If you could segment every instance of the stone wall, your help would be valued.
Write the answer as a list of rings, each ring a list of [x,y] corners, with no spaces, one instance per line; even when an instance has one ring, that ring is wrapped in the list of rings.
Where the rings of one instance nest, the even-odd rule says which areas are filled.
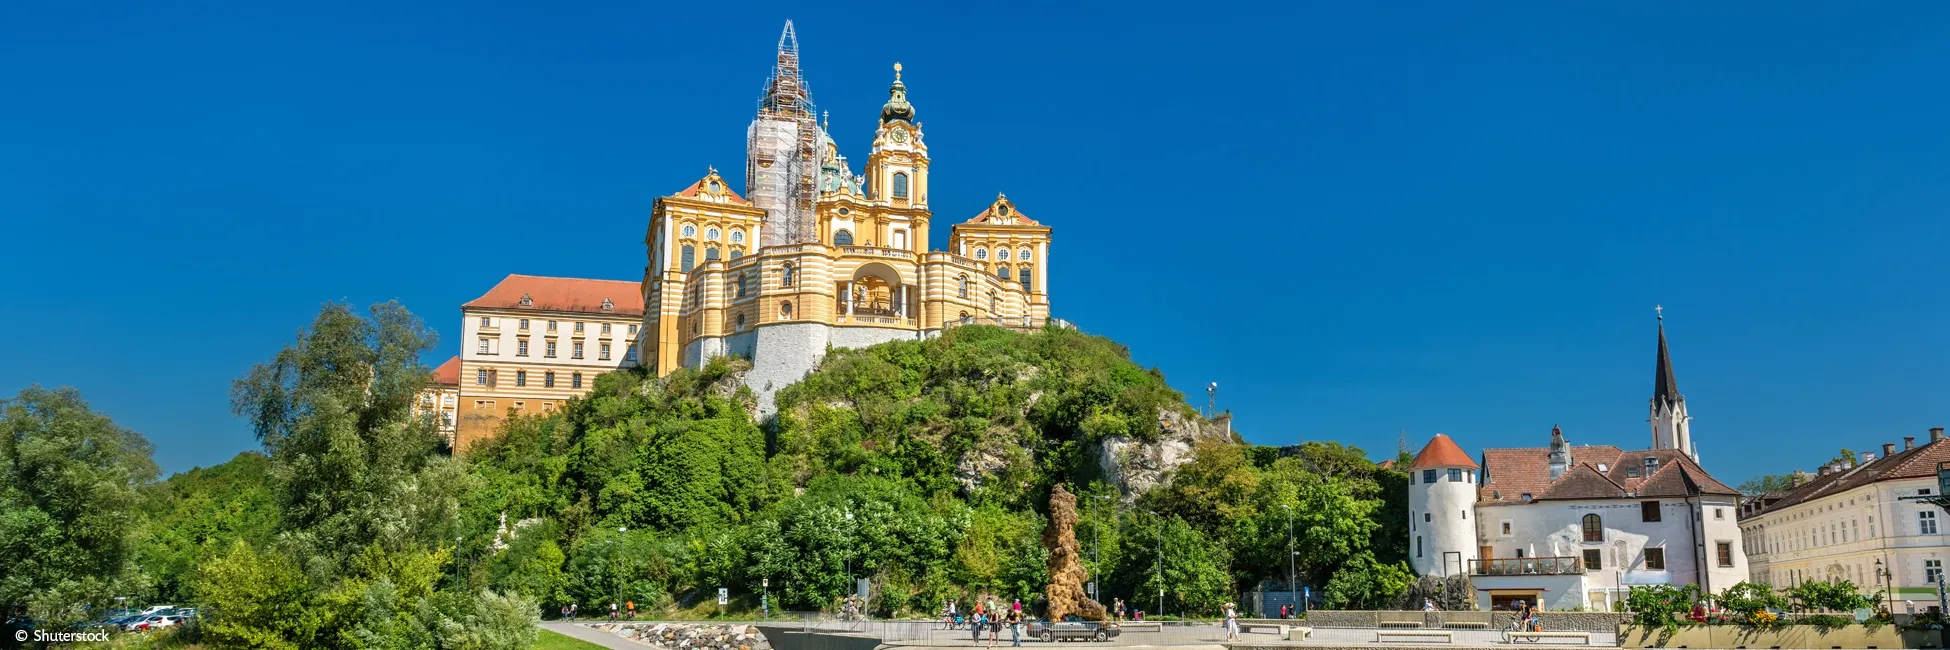
[[[771,646],[756,627],[740,624],[697,624],[642,622],[588,624],[589,627],[653,646],[673,650],[771,650]]]
[[[1627,620],[1627,615],[1615,613],[1593,612],[1545,612],[1539,613],[1543,629],[1551,631],[1595,632],[1616,632],[1619,625]],[[1304,624],[1322,628],[1378,628],[1379,614],[1374,611],[1349,611],[1316,610],[1308,612]],[[1505,629],[1511,625],[1515,613],[1499,611],[1491,613],[1491,629]],[[1427,613],[1425,627],[1435,627],[1442,618],[1443,612]]]

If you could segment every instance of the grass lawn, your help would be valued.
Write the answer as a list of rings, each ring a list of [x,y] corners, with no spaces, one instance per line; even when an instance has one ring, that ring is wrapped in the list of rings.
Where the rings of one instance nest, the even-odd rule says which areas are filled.
[[[605,650],[602,646],[576,639],[546,630],[539,630],[538,642],[533,646],[533,650]]]

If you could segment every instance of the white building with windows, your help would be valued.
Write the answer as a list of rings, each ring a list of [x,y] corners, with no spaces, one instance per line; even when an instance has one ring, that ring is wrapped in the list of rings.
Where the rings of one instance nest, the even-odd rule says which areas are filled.
[[[1572,446],[1554,426],[1548,447],[1484,449],[1477,463],[1446,435],[1436,435],[1410,463],[1411,562],[1424,575],[1469,574],[1478,591],[1479,607],[1504,609],[1521,600],[1549,609],[1611,609],[1633,585],[1694,584],[1713,594],[1748,578],[1748,567],[1741,535],[1738,492],[1710,476],[1697,462],[1683,397],[1678,394],[1662,325],[1659,331],[1655,386],[1650,409],[1653,449],[1630,451],[1611,446]]]
[[[1945,559],[1950,559],[1950,515],[1922,499],[1938,495],[1937,463],[1950,461],[1950,443],[1944,442],[1944,428],[1933,428],[1926,443],[1918,446],[1914,437],[1906,437],[1900,450],[1894,443],[1882,444],[1880,456],[1868,451],[1852,462],[1824,466],[1816,475],[1796,474],[1796,485],[1785,492],[1757,500],[1744,510],[1740,521],[1751,562],[1750,579],[1784,589],[1809,580],[1851,581],[1867,594],[1888,589],[1896,600],[1915,600],[1919,610],[1935,606]]]

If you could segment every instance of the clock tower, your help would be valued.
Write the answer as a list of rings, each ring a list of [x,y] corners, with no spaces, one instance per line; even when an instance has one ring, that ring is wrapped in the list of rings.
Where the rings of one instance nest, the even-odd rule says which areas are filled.
[[[890,89],[890,98],[882,109],[880,123],[866,169],[871,191],[871,199],[896,209],[926,209],[927,201],[929,160],[920,125],[915,119],[915,110],[906,98],[906,89],[900,77],[902,66],[898,62],[894,65],[895,79]]]

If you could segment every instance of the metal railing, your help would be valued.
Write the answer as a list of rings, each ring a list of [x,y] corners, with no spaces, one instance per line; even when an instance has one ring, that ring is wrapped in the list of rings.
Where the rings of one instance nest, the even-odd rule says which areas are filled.
[[[1506,558],[1483,560],[1469,560],[1469,568],[1472,575],[1494,576],[1499,575],[1564,575],[1581,574],[1585,573],[1581,557],[1528,557],[1526,558]]]

